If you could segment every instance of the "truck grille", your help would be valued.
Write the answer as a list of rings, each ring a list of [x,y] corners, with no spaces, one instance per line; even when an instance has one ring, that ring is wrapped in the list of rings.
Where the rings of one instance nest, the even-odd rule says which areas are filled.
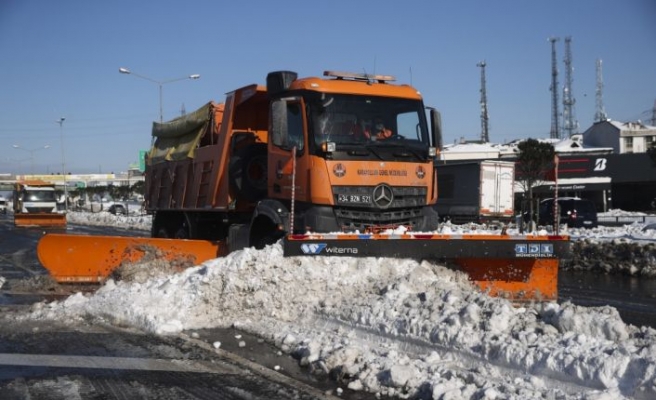
[[[335,213],[339,225],[346,228],[363,230],[373,226],[396,226],[400,225],[413,226],[421,224],[423,217],[422,209],[426,204],[426,187],[394,187],[386,185],[379,185],[375,187],[333,187],[333,194],[336,206]]]

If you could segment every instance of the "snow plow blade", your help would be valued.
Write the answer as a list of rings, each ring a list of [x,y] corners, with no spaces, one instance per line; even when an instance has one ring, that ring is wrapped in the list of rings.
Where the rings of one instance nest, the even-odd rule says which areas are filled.
[[[69,235],[65,234],[46,234],[40,240],[37,246],[37,254],[40,262],[47,269],[54,280],[61,283],[95,283],[103,281],[125,262],[136,263],[146,257],[163,257],[170,261],[183,261],[193,266],[222,255],[224,247],[215,242],[199,240],[165,239],[138,237],[98,236]]]
[[[427,234],[314,234],[312,235],[290,235],[283,240],[284,256],[331,256],[407,258],[443,262],[468,274],[470,280],[482,290],[493,296],[504,297],[516,302],[535,301],[553,301],[557,299],[557,286],[559,258],[565,258],[569,253],[569,236],[453,235]]]
[[[18,213],[14,215],[14,225],[21,227],[31,226],[50,227],[66,227],[67,223],[66,216],[65,214],[51,213],[41,213],[43,214],[36,213],[32,214]]]

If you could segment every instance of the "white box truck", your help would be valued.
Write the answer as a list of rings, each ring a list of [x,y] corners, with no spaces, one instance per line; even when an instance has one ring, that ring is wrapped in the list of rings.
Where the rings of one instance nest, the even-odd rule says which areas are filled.
[[[514,198],[515,164],[510,161],[487,160],[442,164],[436,165],[438,180],[438,199],[435,207],[443,221],[449,220],[453,223],[465,223],[469,222],[484,223],[491,223],[495,222],[504,223],[511,222],[514,214]]]

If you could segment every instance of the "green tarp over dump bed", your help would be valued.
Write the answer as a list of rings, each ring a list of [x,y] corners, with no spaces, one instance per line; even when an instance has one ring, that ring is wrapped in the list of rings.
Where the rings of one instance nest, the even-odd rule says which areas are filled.
[[[222,105],[210,102],[193,112],[167,122],[161,123],[153,122],[152,134],[154,141],[149,154],[149,160],[150,164],[156,164],[166,161],[177,160],[181,160],[185,158],[193,158],[197,146],[199,141],[203,135],[208,129],[214,113],[223,109]]]

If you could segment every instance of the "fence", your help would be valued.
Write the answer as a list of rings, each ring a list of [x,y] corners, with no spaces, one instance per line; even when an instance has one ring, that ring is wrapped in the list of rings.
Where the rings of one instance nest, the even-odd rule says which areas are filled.
[[[647,224],[656,223],[656,215],[621,215],[612,216],[602,215],[598,215],[598,224],[606,226],[620,226],[635,223],[640,223]]]

